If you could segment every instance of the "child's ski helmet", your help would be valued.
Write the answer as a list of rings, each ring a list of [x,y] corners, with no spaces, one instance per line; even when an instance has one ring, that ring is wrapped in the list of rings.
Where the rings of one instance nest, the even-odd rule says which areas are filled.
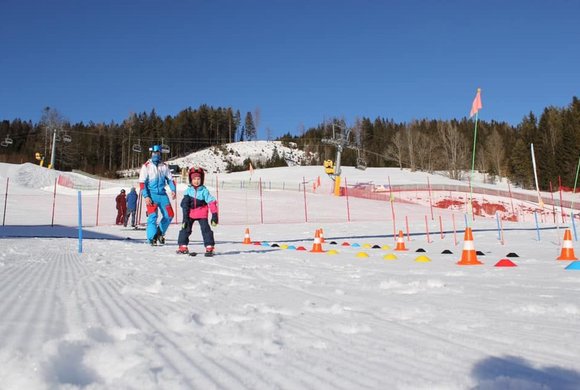
[[[199,176],[201,180],[201,185],[205,184],[204,183],[205,172],[204,171],[201,167],[197,168],[195,167],[193,167],[189,169],[188,175],[190,184],[192,184],[192,177],[197,176]]]

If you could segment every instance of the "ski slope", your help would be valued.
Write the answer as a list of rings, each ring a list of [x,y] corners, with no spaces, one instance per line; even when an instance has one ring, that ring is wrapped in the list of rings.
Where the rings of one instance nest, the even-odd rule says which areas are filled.
[[[427,238],[423,216],[429,213],[425,204],[406,204],[398,209],[401,218],[410,215],[412,236],[404,238],[407,251],[395,251],[392,221],[321,222],[224,224],[215,229],[218,256],[211,258],[175,255],[178,226],[171,225],[164,248],[146,246],[144,233],[109,225],[85,228],[81,254],[75,226],[57,227],[15,225],[0,227],[0,388],[5,389],[523,389],[577,389],[580,384],[580,272],[565,269],[572,261],[557,261],[565,226],[544,222],[537,231],[532,217],[525,222],[506,223],[500,240],[495,219],[477,218],[473,223],[475,248],[482,266],[457,266],[463,249],[463,219],[458,217],[456,232],[448,225],[444,232],[434,231]],[[259,172],[273,180],[288,180],[292,177],[317,177],[320,167],[293,167]],[[412,173],[397,170],[364,173],[373,180],[388,176],[396,182],[412,181]],[[310,253],[316,228],[324,229],[324,253]],[[385,202],[364,200],[365,210],[385,214]],[[313,207],[323,209],[332,202],[330,195],[312,197]],[[37,212],[34,204],[27,204],[20,218],[23,224]],[[517,267],[494,267],[511,252],[520,257],[510,257]],[[201,234],[194,227],[191,250],[201,249]],[[257,245],[242,245],[246,226]],[[301,206],[290,203],[279,213],[295,213]],[[25,191],[28,187],[16,183],[14,190]],[[437,209],[435,217],[449,214]],[[385,260],[386,254],[396,255],[396,259]],[[245,211],[242,204],[237,210],[242,216]],[[305,246],[306,252],[291,248]]]

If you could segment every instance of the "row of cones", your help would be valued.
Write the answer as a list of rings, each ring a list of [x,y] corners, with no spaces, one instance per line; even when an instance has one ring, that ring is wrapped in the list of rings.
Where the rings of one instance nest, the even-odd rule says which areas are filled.
[[[457,264],[462,265],[481,265],[483,263],[477,259],[472,230],[470,227],[466,227],[464,235],[464,245],[461,258]],[[578,260],[575,256],[570,229],[566,229],[565,231],[561,254],[557,259],[558,260],[573,261]],[[324,243],[323,229],[316,229],[313,246],[310,252],[317,253],[321,253],[325,252],[322,247],[322,243]],[[397,238],[395,251],[407,251],[404,240],[402,231],[400,230]],[[243,244],[252,244],[249,228],[246,228],[244,236]]]

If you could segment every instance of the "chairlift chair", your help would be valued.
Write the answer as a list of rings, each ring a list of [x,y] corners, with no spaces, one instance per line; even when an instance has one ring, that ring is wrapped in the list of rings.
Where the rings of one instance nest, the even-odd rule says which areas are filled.
[[[13,144],[13,140],[7,135],[4,141],[3,141],[6,145],[10,145]]]
[[[142,149],[141,145],[137,144],[133,144],[135,145],[132,145],[132,151],[138,153],[142,153]]]
[[[64,134],[62,140],[67,143],[70,143],[72,141],[72,137],[70,135],[66,134]]]
[[[161,151],[163,154],[167,154],[170,153],[170,149],[168,145],[164,144],[159,145],[161,146]]]
[[[0,146],[5,147],[9,146],[8,145],[5,141],[1,141],[3,142],[0,142]]]
[[[363,159],[361,158],[357,158],[356,167],[356,169],[362,170],[366,170],[367,166],[367,162]]]
[[[367,166],[367,163],[365,159],[361,157],[361,153],[360,149],[357,148],[357,154],[356,167],[354,168],[361,170],[366,170]]]

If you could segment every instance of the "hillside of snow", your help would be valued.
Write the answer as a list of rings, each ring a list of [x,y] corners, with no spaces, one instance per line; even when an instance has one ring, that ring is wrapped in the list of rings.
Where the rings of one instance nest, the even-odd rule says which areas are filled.
[[[194,166],[201,167],[210,173],[222,173],[227,171],[228,164],[242,166],[244,161],[249,158],[253,163],[254,167],[258,162],[263,163],[272,158],[276,153],[285,160],[288,166],[307,165],[316,159],[316,155],[300,150],[285,146],[279,141],[248,141],[244,142],[231,143],[212,147],[196,152],[190,154],[184,157],[168,160],[168,163],[178,165],[182,168],[188,168]]]

